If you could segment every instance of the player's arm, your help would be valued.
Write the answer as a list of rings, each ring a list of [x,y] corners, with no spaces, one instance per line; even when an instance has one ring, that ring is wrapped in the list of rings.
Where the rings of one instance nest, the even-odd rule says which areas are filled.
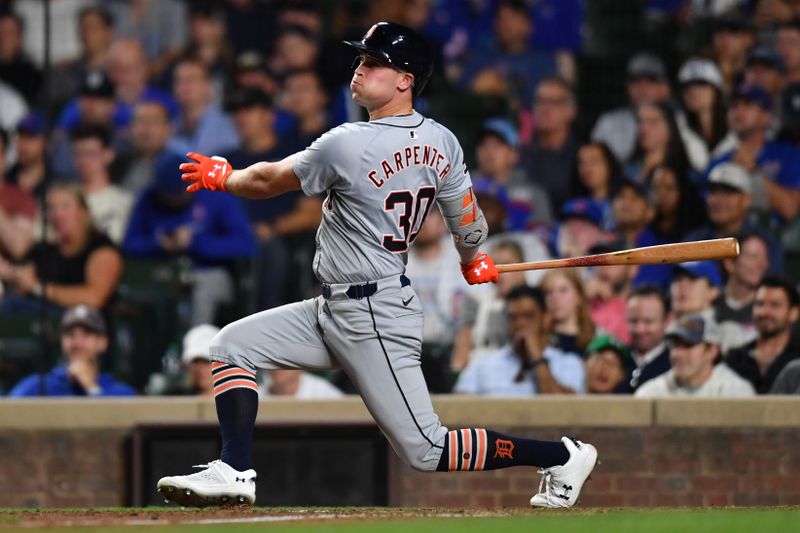
[[[445,221],[453,237],[454,243],[460,257],[462,273],[469,284],[477,284],[489,282],[497,283],[499,275],[491,258],[486,254],[480,252],[479,247],[488,238],[488,225],[470,187],[465,193],[443,199],[438,200],[439,207]]]
[[[182,179],[189,183],[187,191],[194,192],[202,188],[214,191],[223,191],[247,198],[256,199],[267,199],[291,191],[301,189],[300,180],[295,174],[293,168],[294,155],[277,162],[260,162],[240,170],[233,170],[229,162],[223,158],[218,156],[211,157],[191,152],[186,156],[194,161],[181,164],[179,169],[183,172]]]

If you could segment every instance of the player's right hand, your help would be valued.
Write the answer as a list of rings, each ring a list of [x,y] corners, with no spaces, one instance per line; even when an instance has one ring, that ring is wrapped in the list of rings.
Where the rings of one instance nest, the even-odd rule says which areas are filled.
[[[499,274],[491,257],[487,254],[483,253],[479,253],[473,260],[466,264],[461,264],[461,268],[462,274],[466,280],[470,285],[486,283],[497,283],[499,278]]]
[[[188,152],[187,157],[195,162],[182,163],[179,168],[183,172],[181,179],[186,182],[190,182],[186,190],[190,192],[195,192],[201,189],[207,189],[213,191],[227,191],[225,183],[233,170],[230,164],[225,158],[218,156],[214,156],[210,157],[205,155],[193,152]]]

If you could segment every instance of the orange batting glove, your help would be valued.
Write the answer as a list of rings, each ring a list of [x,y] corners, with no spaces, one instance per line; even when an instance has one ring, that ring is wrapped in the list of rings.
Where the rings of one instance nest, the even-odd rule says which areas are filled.
[[[470,285],[486,283],[497,283],[499,276],[493,261],[490,256],[484,253],[479,253],[473,260],[466,264],[461,264],[461,270],[464,277]]]
[[[227,191],[225,183],[233,170],[229,162],[225,159],[219,156],[210,157],[205,155],[193,152],[189,152],[186,156],[196,162],[182,163],[178,168],[183,172],[181,179],[186,182],[191,182],[186,190],[190,192],[195,192],[201,189],[205,189],[213,191]]]

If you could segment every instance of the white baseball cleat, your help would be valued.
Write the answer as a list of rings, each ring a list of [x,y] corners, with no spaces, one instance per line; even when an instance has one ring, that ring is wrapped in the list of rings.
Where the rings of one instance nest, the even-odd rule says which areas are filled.
[[[216,460],[208,464],[194,466],[205,470],[190,475],[165,477],[160,479],[157,484],[157,489],[165,499],[183,506],[201,507],[214,505],[255,504],[255,489],[256,473],[252,468],[244,472],[239,472],[220,460]]]
[[[539,492],[531,498],[530,503],[532,507],[553,508],[570,508],[577,502],[583,485],[591,473],[597,461],[597,451],[594,446],[568,437],[562,437],[561,441],[569,451],[570,457],[564,465],[555,466],[538,471],[543,475],[539,488]]]

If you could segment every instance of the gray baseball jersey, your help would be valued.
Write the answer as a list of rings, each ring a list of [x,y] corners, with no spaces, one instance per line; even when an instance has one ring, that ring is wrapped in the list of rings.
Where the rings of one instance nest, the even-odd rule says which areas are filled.
[[[317,247],[313,266],[314,272],[320,281],[331,283],[357,283],[381,279],[404,271],[407,250],[413,241],[436,197],[445,199],[464,194],[472,184],[464,166],[461,147],[452,132],[434,121],[415,112],[406,116],[388,117],[372,122],[359,122],[342,125],[323,135],[308,148],[296,156],[293,168],[306,195],[316,195],[327,192],[323,210],[323,219],[316,236]]]

